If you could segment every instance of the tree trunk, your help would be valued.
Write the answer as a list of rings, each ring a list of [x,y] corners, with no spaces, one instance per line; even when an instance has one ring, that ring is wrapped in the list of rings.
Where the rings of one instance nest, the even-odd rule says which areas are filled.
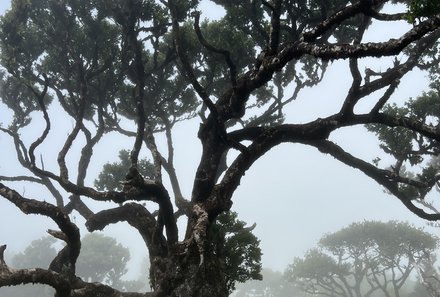
[[[199,251],[194,243],[190,243],[184,248],[182,253],[175,253],[167,257],[157,257],[153,259],[150,274],[155,297],[185,297],[189,296],[194,297],[228,297],[226,286],[224,263],[211,251],[206,251],[203,256],[200,256]]]

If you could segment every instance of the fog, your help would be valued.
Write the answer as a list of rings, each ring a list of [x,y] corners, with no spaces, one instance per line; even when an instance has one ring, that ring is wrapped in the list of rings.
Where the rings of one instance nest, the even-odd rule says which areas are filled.
[[[251,224],[256,223],[255,233],[260,240],[263,253],[263,267],[281,271],[296,257],[301,256],[309,249],[315,246],[320,237],[324,234],[335,231],[354,222],[369,220],[387,221],[392,220],[408,221],[433,233],[439,235],[438,229],[429,226],[426,221],[418,218],[408,210],[397,199],[384,192],[383,188],[362,173],[341,163],[311,147],[295,144],[285,144],[271,150],[249,170],[234,196],[232,209],[238,213],[239,219]],[[349,87],[350,80],[345,74],[348,70],[348,62],[334,62],[319,87],[305,90],[296,101],[286,108],[287,122],[303,123],[318,116],[323,117],[339,108]],[[57,229],[51,220],[42,216],[25,215],[4,199],[0,199],[0,244],[7,244],[9,253],[21,252],[31,241],[44,235],[47,228]],[[199,123],[198,118],[177,125],[174,134],[175,140],[176,168],[185,198],[190,196],[194,177],[201,151],[200,143],[196,136]],[[376,138],[362,127],[343,129],[331,135],[332,139],[352,153],[369,162],[379,155],[384,161],[388,157],[379,150]],[[120,149],[130,149],[133,141],[120,136],[110,135],[96,148],[87,180],[91,186],[105,163],[114,161]],[[104,233],[114,237],[125,246],[129,247],[132,254],[130,277],[138,274],[138,264],[146,255],[145,245],[138,234],[126,223],[108,226]],[[420,95],[428,86],[426,74],[418,70],[407,75],[392,98],[396,102]],[[18,168],[11,140],[7,135],[0,134],[0,175],[13,175],[21,172]],[[56,134],[65,135],[73,125],[69,122],[65,123],[61,117],[54,127],[55,133],[52,137],[51,144],[45,147],[45,167],[56,166],[56,159],[49,160],[59,150]],[[10,183],[11,187],[27,197],[53,202],[52,198],[38,187],[20,183]],[[0,104],[0,121],[7,124],[11,113]],[[75,214],[71,217],[80,227],[83,235],[87,233],[80,216]],[[0,14],[9,7],[9,1],[2,0],[0,4]],[[158,136],[158,147],[166,146],[163,136]],[[373,59],[366,60],[364,64],[383,63]],[[49,111],[54,115],[59,107],[54,104]],[[26,141],[32,141],[35,136],[30,131]],[[97,210],[104,204],[92,203]],[[405,29],[404,23],[401,28],[396,27],[396,33]],[[371,36],[371,38],[380,40],[384,36]],[[388,60],[382,67],[387,69]],[[73,156],[69,161],[75,163]],[[369,105],[368,98],[364,104]]]

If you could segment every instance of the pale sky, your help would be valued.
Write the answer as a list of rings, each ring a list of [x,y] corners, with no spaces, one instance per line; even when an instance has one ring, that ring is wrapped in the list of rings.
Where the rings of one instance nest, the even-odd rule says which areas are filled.
[[[263,266],[277,270],[283,271],[295,256],[301,256],[307,250],[313,247],[323,234],[335,231],[353,222],[365,220],[407,220],[418,226],[426,226],[426,222],[418,218],[407,210],[397,199],[384,193],[379,185],[363,174],[336,161],[332,158],[324,155],[312,148],[296,144],[281,146],[271,151],[257,162],[244,178],[234,197],[233,209],[239,213],[239,219],[244,220],[251,224],[256,222],[257,226],[254,232],[260,239],[263,252]],[[288,121],[303,122],[339,109],[341,101],[345,95],[351,80],[344,74],[348,71],[347,61],[334,63],[319,87],[304,92],[298,102],[288,107]],[[24,215],[8,202],[0,199],[0,244],[8,244],[8,249],[20,252],[31,240],[41,237],[48,227],[55,228],[54,224],[44,217]],[[190,193],[195,170],[200,154],[200,145],[196,135],[199,120],[179,124],[174,133],[176,140],[176,165],[182,184],[184,194],[188,197]],[[380,153],[374,136],[367,134],[363,128],[347,128],[336,133],[331,137],[352,153],[369,161]],[[125,139],[107,137],[99,147],[107,150],[94,155],[92,162],[96,164],[89,173],[89,183],[91,183],[105,162],[114,160],[120,148],[130,148],[132,143],[127,144]],[[417,72],[405,77],[392,100],[398,101],[417,96],[426,88],[427,84],[423,73]],[[140,253],[145,247],[136,232],[125,231],[130,228],[127,224],[120,224],[106,229],[110,234],[116,237],[123,245],[131,247],[133,252]],[[0,133],[0,175],[7,174],[15,171],[14,164],[8,160],[14,158],[8,137]],[[30,197],[41,198],[41,193],[31,187],[17,187],[17,191]],[[56,127],[61,133],[66,133],[72,125],[69,121],[63,126]],[[5,108],[0,105],[0,117],[3,121],[7,115]],[[1,14],[8,5],[9,1],[1,0],[0,5]],[[365,63],[381,63],[376,60],[364,60]],[[438,229],[426,228],[430,231],[439,235]],[[397,33],[402,31],[404,24],[399,28],[395,28]],[[371,35],[371,39],[384,37]],[[159,136],[159,145],[164,145]],[[387,30],[387,38],[392,33]],[[187,141],[192,137],[192,142]]]

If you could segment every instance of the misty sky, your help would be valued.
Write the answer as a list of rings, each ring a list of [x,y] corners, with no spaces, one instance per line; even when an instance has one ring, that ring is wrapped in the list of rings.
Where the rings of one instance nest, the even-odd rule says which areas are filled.
[[[234,197],[233,209],[239,213],[239,219],[244,220],[251,224],[256,222],[257,226],[254,232],[260,238],[263,252],[263,266],[282,271],[297,256],[301,256],[307,249],[312,248],[323,234],[337,230],[353,222],[372,219],[385,221],[392,220],[407,220],[418,226],[426,226],[429,231],[438,235],[438,229],[429,228],[424,221],[412,214],[395,198],[384,193],[382,188],[375,182],[361,173],[340,163],[329,156],[324,155],[313,148],[295,144],[288,144],[274,149],[258,161],[243,179]],[[288,122],[303,122],[326,115],[338,110],[350,84],[350,78],[343,74],[348,71],[348,62],[342,61],[330,68],[323,82],[318,88],[304,91],[297,102],[286,108]],[[48,227],[55,228],[54,224],[44,217],[24,215],[9,203],[0,198],[0,244],[8,244],[8,249],[15,251],[22,250],[31,240],[41,237]],[[176,166],[180,177],[184,193],[188,198],[201,149],[196,135],[198,124],[198,119],[178,125],[174,133],[176,140]],[[332,135],[331,139],[335,140],[351,153],[370,161],[380,153],[374,136],[365,132],[362,127],[344,129]],[[129,148],[133,145],[129,139],[109,137],[99,147],[106,150],[94,155],[91,164],[96,164],[89,173],[90,186],[105,162],[114,160],[120,148]],[[405,77],[396,93],[392,98],[397,102],[419,95],[428,86],[423,73],[415,72]],[[134,231],[127,232],[128,224],[122,224],[108,228],[108,234],[116,237],[123,245],[132,247],[132,251],[139,254],[144,249],[143,242]],[[13,160],[14,156],[10,140],[7,136],[0,134],[0,175],[9,175],[16,170]],[[31,187],[8,183],[26,197],[51,200],[49,196],[41,197],[41,193]],[[364,59],[365,65],[374,64],[383,69],[387,69],[387,65],[372,59]],[[0,105],[0,123],[6,120],[9,113]],[[71,127],[71,122],[56,127],[62,133],[67,133]],[[0,14],[9,6],[8,1],[2,0],[0,4]],[[406,24],[402,23],[395,28],[396,34],[405,30]],[[372,35],[371,39],[380,39],[385,37]],[[158,138],[159,145],[164,145],[163,139]],[[394,32],[387,30],[387,37]],[[364,104],[369,105],[368,98]],[[192,142],[186,142],[192,138]]]

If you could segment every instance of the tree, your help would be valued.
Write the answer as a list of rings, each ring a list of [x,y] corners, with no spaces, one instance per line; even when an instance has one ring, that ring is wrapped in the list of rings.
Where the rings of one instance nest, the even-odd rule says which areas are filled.
[[[12,260],[12,266],[16,268],[36,267],[47,268],[57,253],[57,250],[53,246],[57,240],[50,236],[46,236],[39,239],[33,240],[28,247],[26,247],[24,251],[15,255]]]
[[[303,292],[298,289],[284,277],[283,273],[275,271],[268,269],[263,269],[262,274],[262,280],[252,280],[243,284],[239,285],[234,295],[236,297],[248,297],[252,296],[265,297],[300,297],[304,296]]]
[[[77,261],[77,272],[80,277],[90,282],[102,282],[120,289],[124,287],[124,282],[121,278],[127,273],[127,264],[130,259],[130,253],[128,248],[124,247],[113,238],[99,234],[90,233],[86,235],[82,240],[82,246],[80,255]]]
[[[296,258],[287,271],[288,277],[304,291],[313,295],[336,296],[354,296],[358,297],[379,296],[400,296],[412,272],[431,258],[438,246],[438,239],[426,232],[404,223],[391,221],[387,223],[371,221],[366,221],[362,223],[355,223],[334,233],[323,236],[319,242],[319,249],[312,249],[302,258]]]
[[[0,43],[2,72],[1,81],[1,103],[13,113],[13,119],[0,127],[0,131],[12,139],[18,162],[23,169],[20,173],[1,176],[0,194],[26,214],[42,214],[59,226],[57,237],[66,243],[47,269],[10,270],[1,256],[0,286],[34,282],[46,284],[54,288],[58,296],[226,296],[228,292],[225,258],[216,252],[212,227],[219,215],[230,210],[234,193],[244,175],[260,157],[281,143],[298,143],[315,148],[364,173],[384,187],[414,213],[429,220],[439,220],[440,215],[417,205],[437,182],[437,174],[428,174],[416,180],[355,157],[330,138],[333,132],[348,126],[378,125],[409,131],[428,142],[440,140],[438,128],[417,117],[392,113],[385,106],[404,75],[416,67],[429,68],[439,62],[437,53],[440,22],[437,5],[426,9],[426,4],[434,1],[339,0],[325,1],[237,1],[217,0],[212,2],[225,8],[225,15],[217,21],[201,20],[197,0],[121,0],[115,1],[93,0],[14,0],[11,9],[1,19]],[[108,285],[78,280],[75,269],[81,246],[78,226],[68,216],[74,211],[84,217],[88,231],[101,230],[110,224],[126,222],[140,233],[150,254],[150,279],[153,292],[148,294],[122,293]],[[337,113],[305,123],[285,123],[285,107],[294,101],[303,89],[319,84],[333,60],[348,60],[351,86]],[[119,182],[123,189],[95,189],[86,177],[94,162],[93,155],[104,138],[110,135],[123,137],[129,151],[130,167]],[[202,149],[190,196],[184,197],[174,163],[173,128],[178,122],[196,117],[200,123],[198,134]],[[377,42],[365,42],[364,37],[373,22],[384,25],[409,19],[413,23],[400,38]],[[48,190],[38,199],[30,199],[14,190],[13,182],[32,182]],[[371,69],[362,74],[359,60],[368,57],[384,62],[396,57],[387,70]],[[358,111],[357,102],[376,91],[380,95],[371,109]],[[148,154],[154,170],[152,176],[142,175],[142,154]],[[382,9],[389,3],[400,3],[401,12],[390,14]],[[66,137],[64,132],[53,135],[64,121],[73,124]],[[168,144],[163,150],[155,141],[160,133]],[[98,209],[90,207],[91,202],[113,202]],[[186,232],[178,232],[178,221],[186,222]],[[433,152],[414,149],[421,157]],[[413,164],[422,171],[426,163]],[[167,188],[165,174],[172,185]],[[415,147],[422,144],[410,142]]]
[[[230,212],[221,214],[210,228],[210,240],[212,247],[216,254],[224,260],[224,265],[226,277],[226,287],[229,294],[233,291],[237,282],[245,282],[251,279],[261,279],[261,257],[262,253],[259,244],[259,240],[252,232],[256,224],[246,228],[246,222],[238,220],[238,213]],[[119,152],[119,162],[109,163],[104,165],[103,170],[95,181],[95,186],[100,190],[112,190],[121,189],[122,187],[119,181],[123,179],[122,173],[126,172],[130,169],[129,156],[129,152],[124,150]],[[150,162],[146,159],[139,160],[139,172],[144,176],[153,176],[154,169]],[[84,256],[86,262],[88,257]]]

